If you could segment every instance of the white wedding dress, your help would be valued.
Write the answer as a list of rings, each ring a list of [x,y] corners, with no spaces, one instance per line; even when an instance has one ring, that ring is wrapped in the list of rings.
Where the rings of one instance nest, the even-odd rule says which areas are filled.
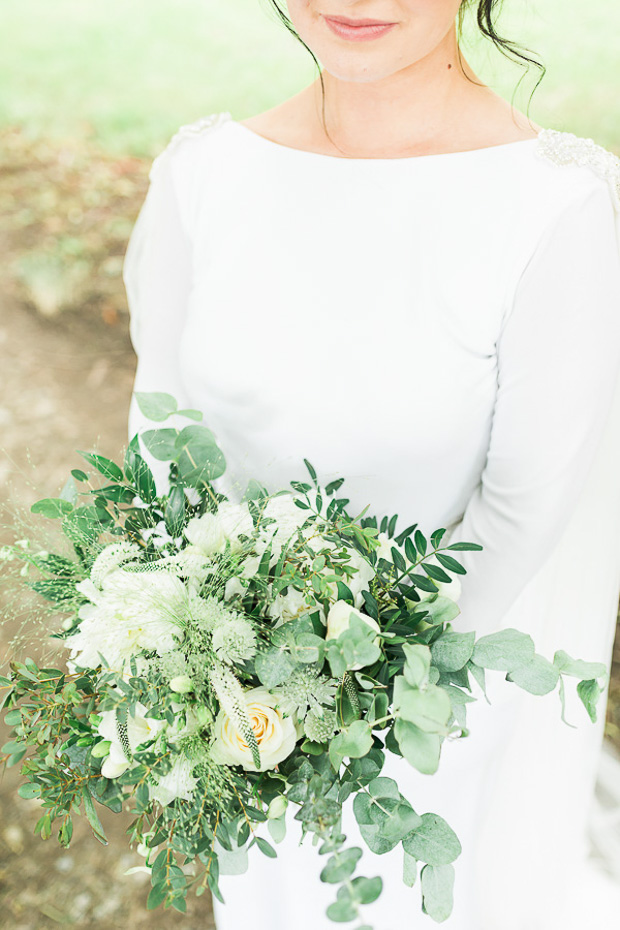
[[[547,128],[535,139],[461,152],[394,159],[343,158],[298,150],[264,138],[220,112],[182,129],[153,164],[150,188],[129,244],[124,267],[138,367],[135,390],[171,392],[183,405],[200,408],[229,460],[221,488],[237,495],[252,476],[274,491],[306,473],[301,459],[309,458],[324,481],[343,475],[351,509],[398,515],[401,529],[417,520],[423,532],[449,526],[451,538],[481,543],[484,551],[459,553],[463,565],[461,611],[454,628],[483,634],[511,626],[530,632],[546,658],[560,648],[577,657],[610,663],[620,582],[620,161],[591,141]],[[495,675],[489,675],[491,706],[481,700],[469,709],[471,737],[445,744],[437,776],[421,776],[394,756],[386,767],[418,812],[435,811],[450,821],[462,840],[449,930],[575,930],[587,924],[611,930],[620,915],[619,863],[608,842],[604,864],[589,857],[588,831],[596,816],[592,803],[602,741],[604,701],[595,726],[569,688],[565,726],[557,694],[535,699]],[[246,875],[222,877],[226,906],[215,903],[217,930],[328,930],[325,908],[335,891],[318,880],[323,861],[308,840],[298,847],[299,825],[293,819],[275,861],[254,848]],[[381,858],[365,851],[359,872],[384,877],[384,895],[365,912],[376,930],[431,927],[432,921],[420,911],[419,889],[402,885],[399,849]],[[362,844],[349,808],[343,823],[350,842]],[[145,426],[134,402],[130,416],[130,434]]]

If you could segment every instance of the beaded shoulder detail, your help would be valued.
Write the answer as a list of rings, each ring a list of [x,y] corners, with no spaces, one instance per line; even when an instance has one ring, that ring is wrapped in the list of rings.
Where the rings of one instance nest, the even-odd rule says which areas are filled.
[[[608,182],[616,210],[620,212],[620,158],[590,138],[580,137],[573,133],[546,128],[538,134],[537,154],[560,166],[575,165],[588,167],[600,177]]]
[[[152,181],[154,174],[161,163],[164,157],[168,157],[178,146],[184,139],[194,137],[199,137],[209,130],[226,122],[232,118],[232,114],[227,111],[223,111],[206,115],[192,123],[181,126],[178,130],[172,137],[161,153],[156,156],[152,163],[149,176]]]

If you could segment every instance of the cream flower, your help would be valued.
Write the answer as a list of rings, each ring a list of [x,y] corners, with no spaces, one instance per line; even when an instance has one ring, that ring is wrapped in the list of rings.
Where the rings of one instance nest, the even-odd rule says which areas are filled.
[[[270,498],[266,502],[263,512],[263,517],[277,521],[264,526],[261,524],[261,536],[272,541],[272,550],[277,559],[284,545],[292,543],[296,536],[297,531],[308,518],[308,511],[297,507],[294,502],[295,498],[293,494],[288,493]],[[312,530],[312,526],[307,529]]]
[[[176,799],[191,800],[198,781],[192,774],[194,764],[187,758],[180,756],[175,761],[171,769],[167,774],[157,777],[157,784],[149,786],[149,798],[164,806],[169,804]]]
[[[284,622],[295,618],[313,609],[306,604],[305,594],[289,585],[287,591],[286,595],[278,594],[269,605],[268,612],[269,616],[277,620]]]
[[[330,609],[327,616],[327,623],[326,640],[338,638],[340,634],[350,628],[350,619],[352,614],[359,618],[370,627],[380,633],[380,626],[373,618],[368,615],[363,613],[343,600],[339,600],[334,603]]]
[[[327,617],[327,623],[326,640],[337,638],[343,632],[349,628],[352,614],[358,617],[370,628],[380,632],[380,627],[376,621],[368,615],[364,614],[344,601],[340,600],[331,607]],[[363,667],[362,664],[355,663],[349,667],[351,671],[359,670]],[[372,642],[379,644],[379,638],[377,637]]]
[[[98,726],[98,734],[106,741],[110,742],[109,753],[102,766],[101,773],[106,778],[112,779],[117,778],[125,772],[131,765],[131,754],[142,744],[156,738],[165,725],[164,721],[145,717],[147,709],[144,705],[138,702],[135,706],[135,715],[128,714],[126,728],[122,728],[118,721],[116,710],[104,711],[100,713],[101,721]],[[126,753],[121,736],[122,729],[126,729],[127,742],[130,752]]]
[[[231,502],[224,502],[219,505],[217,513],[206,513],[190,520],[185,530],[185,535],[192,546],[208,558],[224,551],[228,542],[233,551],[240,551],[242,547],[239,535],[253,536],[254,532],[254,525],[247,503],[236,504]]]
[[[406,559],[405,553],[403,547],[399,546],[394,539],[389,537],[386,533],[379,533],[376,538],[379,543],[379,545],[376,551],[377,558],[382,558],[391,563],[393,563],[393,557],[391,549],[394,548]]]
[[[274,768],[276,764],[289,756],[294,750],[297,738],[296,727],[292,716],[284,716],[279,706],[280,697],[263,687],[257,687],[244,692],[244,697],[247,713],[258,744],[261,764],[258,770],[254,764],[250,748],[222,709],[218,713],[214,726],[215,739],[212,748],[212,756],[215,762],[226,765],[240,765],[245,769],[251,771],[263,771]]]
[[[175,638],[181,635],[188,614],[189,596],[185,587],[179,579],[167,571],[133,572],[118,569],[103,577],[101,590],[88,580],[78,583],[75,587],[91,601],[79,609],[81,623],[76,632],[65,640],[65,644],[71,651],[71,666],[94,667],[100,664],[102,654],[113,669],[120,671],[130,658],[143,651],[154,651],[161,655],[175,647]]]

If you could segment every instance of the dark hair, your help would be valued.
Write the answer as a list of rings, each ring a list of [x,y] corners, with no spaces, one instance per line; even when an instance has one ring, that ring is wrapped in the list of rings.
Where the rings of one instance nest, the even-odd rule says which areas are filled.
[[[546,69],[543,63],[527,48],[500,35],[496,28],[496,17],[502,8],[503,0],[462,0],[457,17],[457,34],[459,41],[462,36],[462,29],[465,15],[469,9],[477,4],[475,15],[478,26],[483,36],[491,41],[506,58],[521,65],[525,69],[514,90],[512,100],[513,101],[521,82],[528,72],[531,65],[539,69],[539,76],[528,100],[527,113],[528,117],[532,97],[545,75]],[[324,83],[320,65],[314,54],[297,33],[290,19],[280,6],[278,0],[267,0],[275,10],[278,17],[289,31],[306,49],[313,59],[319,73],[323,98],[323,118],[324,120],[325,97]],[[462,64],[459,45],[459,64]]]

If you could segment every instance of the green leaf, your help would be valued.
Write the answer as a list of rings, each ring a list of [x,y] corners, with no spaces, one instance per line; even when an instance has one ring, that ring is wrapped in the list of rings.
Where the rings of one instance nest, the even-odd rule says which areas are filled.
[[[203,415],[202,411],[197,410],[193,409],[189,409],[185,408],[177,411],[177,415],[185,417],[199,422],[203,420]]]
[[[82,457],[96,468],[96,470],[109,480],[118,482],[123,480],[123,472],[119,466],[109,459],[97,454],[84,452],[77,450]]]
[[[159,422],[164,421],[178,410],[178,406],[177,402],[173,396],[169,394],[161,392],[135,392],[134,394],[139,408],[143,415],[148,419],[152,421]]]
[[[67,480],[60,494],[60,499],[67,501],[73,505],[77,504],[78,498],[77,486],[74,479],[71,475]]]
[[[417,549],[421,556],[425,556],[427,549],[427,541],[425,537],[420,530],[416,530],[414,537],[415,545]]]
[[[434,774],[437,770],[439,763],[441,742],[438,734],[424,732],[410,722],[398,718],[394,724],[393,731],[399,747],[403,755],[411,765],[423,774]]]
[[[448,556],[443,553],[437,552],[435,555],[440,564],[454,573],[459,574],[466,574],[467,572],[465,568],[456,560],[450,556]]]
[[[562,674],[578,678],[584,680],[597,679],[603,677],[607,677],[607,669],[605,665],[601,663],[594,663],[581,660],[574,660],[565,651],[556,651],[553,662]]]
[[[373,743],[372,735],[369,723],[364,720],[356,720],[350,726],[340,732],[329,743],[329,757],[334,769],[337,770],[344,757],[353,758],[360,758],[366,755],[372,747]]]
[[[268,688],[274,688],[285,682],[290,676],[297,664],[290,654],[279,649],[270,649],[257,655],[255,661],[256,672],[262,684]]]
[[[363,905],[372,903],[380,896],[383,885],[381,877],[368,878],[364,876],[359,876],[352,880],[352,884],[353,895],[355,899],[359,904]]]
[[[443,670],[448,671],[457,671],[464,667],[472,656],[475,642],[475,632],[459,633],[450,631],[442,634],[431,646],[433,662]]]
[[[399,718],[414,724],[426,733],[445,733],[452,711],[451,699],[441,687],[429,684],[425,690],[413,688],[408,684],[403,676],[397,676],[394,680],[394,709]]]
[[[155,499],[157,495],[155,481],[151,470],[142,456],[135,454],[132,461],[133,480],[141,500],[148,504],[152,503]]]
[[[433,813],[422,814],[422,824],[403,840],[403,847],[408,854],[419,860],[434,866],[447,865],[454,861],[463,851],[459,840],[455,833],[443,818]]]
[[[147,900],[147,905],[146,903],[147,910],[153,910],[160,906],[166,899],[168,894],[167,884],[163,883],[154,886],[150,891]]]
[[[146,448],[153,457],[159,461],[175,461],[177,454],[176,440],[179,434],[179,430],[168,428],[145,431],[140,437]]]
[[[164,508],[164,517],[166,530],[174,540],[181,535],[185,524],[186,508],[186,500],[184,491],[181,486],[175,485],[171,489]]]
[[[557,667],[541,656],[536,654],[531,662],[507,674],[506,678],[524,690],[535,695],[544,695],[553,691],[558,683],[560,673]]]
[[[39,784],[28,782],[28,783],[20,785],[17,792],[20,797],[26,799],[32,799],[40,796],[41,792],[41,787]]]
[[[444,570],[437,566],[423,562],[421,564],[423,569],[429,577],[436,581],[438,581],[450,583],[452,579],[450,577]]]
[[[440,595],[430,601],[425,599],[421,603],[420,607],[428,612],[429,616],[425,618],[427,622],[435,624],[452,622],[459,614],[461,609],[453,599]]]
[[[580,681],[577,687],[577,692],[580,699],[584,705],[592,722],[597,722],[597,714],[596,705],[602,691],[596,679]]]
[[[176,458],[179,468],[179,473],[185,482],[193,486],[214,480],[224,474],[226,466],[224,455],[219,448],[212,432],[204,426],[196,425],[190,425],[181,430],[176,441]]]
[[[494,634],[487,635],[478,640],[473,650],[472,661],[477,665],[489,669],[510,672],[533,661],[535,653],[534,642],[530,636],[513,629],[506,629]]]
[[[359,847],[353,847],[337,853],[330,858],[320,874],[321,881],[328,883],[339,883],[349,878],[355,870],[357,864],[363,853]]]
[[[361,835],[368,846],[375,854],[382,855],[394,848],[413,829],[420,824],[421,820],[409,803],[400,796],[398,798],[386,797],[374,798],[360,791],[354,798],[353,805],[354,813],[359,826]]]
[[[483,548],[483,546],[478,544],[466,542],[458,542],[444,547],[449,550],[458,551],[481,551]]]
[[[255,835],[254,839],[259,848],[267,857],[272,858],[277,858],[277,853],[276,851],[267,840],[257,835]]]
[[[326,913],[330,920],[337,922],[347,922],[354,919],[357,915],[357,908],[351,896],[351,892],[347,886],[343,886],[338,889],[337,896],[337,901],[328,906]]]
[[[70,514],[74,508],[72,502],[59,498],[48,498],[35,502],[31,507],[31,513],[41,515],[47,518],[54,519]]]
[[[417,860],[412,856],[404,849],[403,870],[403,882],[408,887],[413,887],[415,883],[417,875]]]
[[[431,661],[431,651],[428,646],[420,644],[409,644],[405,643],[402,647],[405,658],[405,664],[403,668],[403,673],[408,684],[414,687],[420,687],[427,684]]]
[[[108,845],[108,841],[106,837],[102,826],[96,811],[92,796],[88,785],[82,786],[82,795],[84,803],[84,810],[95,837],[103,845]]]
[[[443,922],[450,916],[453,906],[454,870],[452,865],[435,866],[425,865],[421,872],[421,883],[423,906],[423,911],[427,914],[436,922]]]

